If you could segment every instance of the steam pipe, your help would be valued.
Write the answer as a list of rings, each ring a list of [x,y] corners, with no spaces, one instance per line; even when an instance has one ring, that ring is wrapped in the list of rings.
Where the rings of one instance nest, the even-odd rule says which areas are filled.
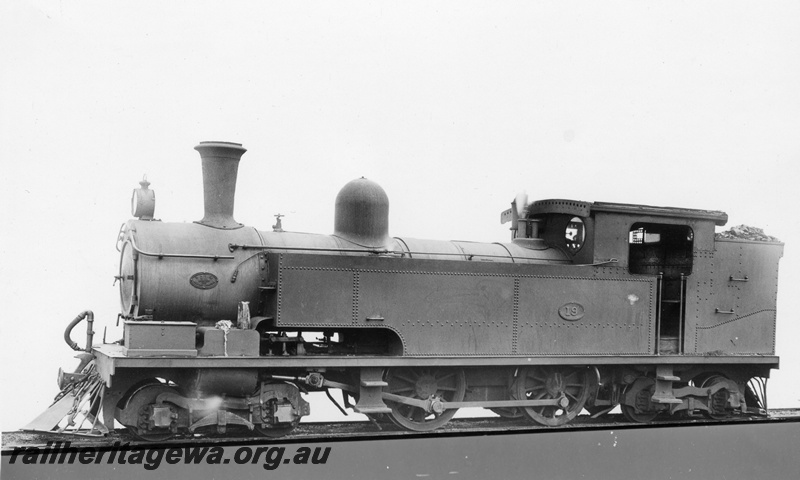
[[[73,319],[67,327],[64,333],[64,339],[69,347],[76,351],[81,350],[77,343],[71,339],[71,333],[73,328],[85,318],[87,318],[87,340],[85,350],[87,352],[91,352],[93,336],[94,333],[92,329],[94,318],[94,313],[90,310],[86,310],[78,315],[75,319]]]

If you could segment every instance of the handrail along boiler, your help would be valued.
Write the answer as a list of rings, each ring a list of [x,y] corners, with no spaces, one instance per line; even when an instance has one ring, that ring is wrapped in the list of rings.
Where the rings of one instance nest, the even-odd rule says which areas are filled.
[[[134,217],[122,227],[117,245],[121,253],[119,276],[124,334],[122,341],[91,346],[91,336],[77,372],[59,375],[64,397],[89,403],[93,429],[120,423],[142,439],[161,440],[180,433],[238,428],[269,436],[286,435],[310,409],[301,392],[342,390],[344,406],[413,431],[429,431],[444,425],[459,408],[483,407],[505,417],[523,416],[539,424],[557,426],[569,422],[585,409],[598,416],[618,406],[629,420],[647,423],[659,415],[729,417],[766,409],[766,380],[779,361],[774,349],[778,268],[783,243],[719,237],[714,230],[728,221],[724,212],[569,200],[514,201],[500,219],[511,224],[512,241],[503,243],[422,240],[388,235],[388,197],[379,185],[362,177],[347,184],[337,195],[333,235],[284,232],[279,219],[272,231],[261,231],[234,221],[233,206],[238,164],[246,149],[234,143],[204,142],[198,145],[204,174],[204,218],[194,223],[165,223],[154,218],[154,195],[144,180],[133,196]],[[94,388],[77,387],[91,377]]]

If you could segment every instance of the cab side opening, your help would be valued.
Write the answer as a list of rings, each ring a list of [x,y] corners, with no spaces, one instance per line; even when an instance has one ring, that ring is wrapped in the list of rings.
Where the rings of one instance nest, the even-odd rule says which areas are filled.
[[[694,236],[693,230],[689,226],[647,223],[634,223],[629,232],[629,271],[634,274],[658,276],[657,347],[657,354],[682,354],[686,296],[686,279],[692,272],[692,255]]]

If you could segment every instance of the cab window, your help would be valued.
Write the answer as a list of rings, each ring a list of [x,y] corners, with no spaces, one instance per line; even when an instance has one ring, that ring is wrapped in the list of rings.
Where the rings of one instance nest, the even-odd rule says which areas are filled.
[[[676,225],[641,223],[635,223],[629,231],[629,268],[631,273],[654,275],[662,274],[666,277],[677,277],[691,274],[692,268],[693,231],[688,225]]]
[[[570,253],[575,254],[582,248],[585,240],[585,226],[583,220],[578,217],[573,217],[568,223],[565,230],[565,236],[566,248]]]

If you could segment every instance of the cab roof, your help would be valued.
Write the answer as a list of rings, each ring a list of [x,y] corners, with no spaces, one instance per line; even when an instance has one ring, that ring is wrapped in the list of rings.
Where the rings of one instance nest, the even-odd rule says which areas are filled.
[[[721,211],[668,207],[602,202],[587,202],[563,199],[547,199],[535,201],[527,206],[528,215],[538,215],[556,213],[569,214],[582,217],[588,217],[593,213],[611,213],[662,217],[696,219],[713,221],[715,225],[722,226],[727,223],[728,217],[726,213]]]

